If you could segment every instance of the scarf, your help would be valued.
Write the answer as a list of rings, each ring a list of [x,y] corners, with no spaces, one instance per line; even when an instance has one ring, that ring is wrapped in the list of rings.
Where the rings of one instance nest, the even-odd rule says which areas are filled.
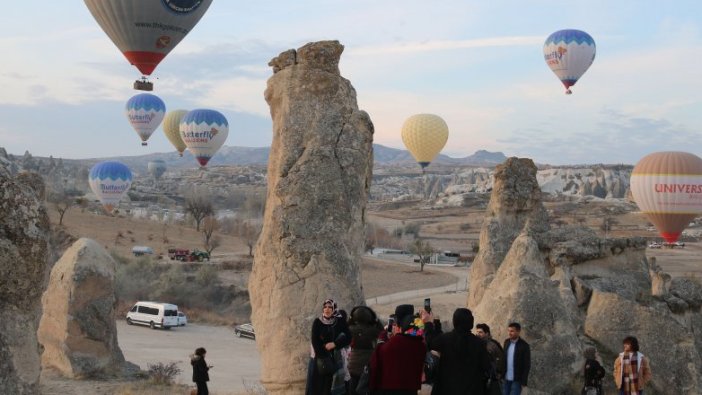
[[[333,307],[333,311],[331,317],[327,318],[324,315],[324,313],[321,314],[320,319],[321,322],[326,325],[334,325],[336,322],[338,316],[337,305],[335,301],[331,299],[328,299],[323,302],[323,307],[328,304],[331,304]]]
[[[629,354],[624,354],[623,359],[623,371],[622,390],[625,395],[640,395],[640,390],[638,384],[638,366],[640,362],[637,358],[637,353],[631,353]]]

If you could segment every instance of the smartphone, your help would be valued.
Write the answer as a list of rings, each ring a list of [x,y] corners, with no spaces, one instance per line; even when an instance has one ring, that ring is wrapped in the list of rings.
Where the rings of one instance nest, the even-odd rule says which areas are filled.
[[[431,311],[431,305],[430,298],[425,298],[424,301],[424,310],[428,313],[432,312]]]
[[[392,333],[393,326],[395,325],[395,318],[391,317],[390,316],[388,320],[387,331],[388,333]]]

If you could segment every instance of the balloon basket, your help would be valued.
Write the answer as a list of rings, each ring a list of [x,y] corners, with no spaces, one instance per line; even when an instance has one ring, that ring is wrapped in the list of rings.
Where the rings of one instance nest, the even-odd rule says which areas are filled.
[[[141,144],[143,146],[147,146],[148,145],[147,142],[143,141]]]
[[[569,89],[568,88],[565,92],[566,95],[571,95],[572,93],[573,92]]]
[[[153,91],[153,83],[148,81],[145,77],[140,80],[138,80],[134,81],[133,87],[135,90],[148,91]]]

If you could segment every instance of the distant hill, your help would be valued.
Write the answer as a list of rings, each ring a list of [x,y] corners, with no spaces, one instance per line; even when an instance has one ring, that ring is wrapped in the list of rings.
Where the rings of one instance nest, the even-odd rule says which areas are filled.
[[[231,165],[266,165],[271,147],[251,147],[223,146],[211,160],[208,166]],[[181,168],[189,168],[197,165],[191,154],[187,150],[181,159],[175,151],[167,153],[155,153],[137,156],[86,159],[81,162],[95,162],[108,159],[121,161],[134,170],[141,171],[145,170],[149,161],[159,159],[165,161],[168,167],[172,169]],[[508,158],[501,152],[491,152],[480,150],[472,155],[461,158],[454,158],[441,154],[432,162],[436,164],[459,166],[486,166],[491,167],[503,162]],[[379,144],[373,144],[375,165],[407,165],[415,163],[409,151],[387,147]]]

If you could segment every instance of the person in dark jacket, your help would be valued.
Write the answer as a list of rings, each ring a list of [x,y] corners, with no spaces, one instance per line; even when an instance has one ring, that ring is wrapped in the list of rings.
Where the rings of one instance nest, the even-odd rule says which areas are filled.
[[[484,395],[486,388],[486,382],[490,368],[490,359],[484,342],[472,333],[474,318],[471,311],[466,308],[457,308],[453,315],[453,331],[441,335],[434,339],[431,346],[432,352],[440,358],[438,373],[432,389],[432,395]]]
[[[492,338],[489,326],[484,323],[476,324],[476,336],[485,342],[488,353],[490,357],[491,367],[491,371],[489,372],[488,393],[491,395],[502,395],[502,388],[500,382],[504,375],[504,351],[500,343]]]
[[[395,309],[396,323],[392,328],[392,335],[387,342],[378,345],[371,357],[369,387],[372,394],[377,395],[416,395],[421,388],[424,363],[427,350],[424,341],[424,328],[420,328],[415,324],[414,309],[413,305],[400,305]],[[434,318],[429,314],[423,322],[430,322]]]
[[[191,363],[193,370],[192,381],[196,383],[197,389],[197,395],[208,395],[209,393],[207,383],[209,380],[208,370],[213,367],[205,362],[205,358],[206,350],[201,347],[196,349],[194,354],[191,357]]]
[[[598,395],[603,395],[602,380],[606,374],[605,370],[597,360],[597,350],[593,347],[587,347],[584,351],[585,362],[584,367],[584,375],[585,381],[582,393],[584,395],[590,395],[594,393]]]
[[[337,351],[349,345],[351,341],[351,334],[346,320],[340,319],[336,304],[332,299],[328,299],[323,302],[322,315],[314,320],[311,333],[312,359],[309,367],[312,373],[308,375],[308,380],[306,393],[312,395],[329,395],[331,391],[334,374],[322,375],[317,369],[316,360],[331,355],[336,361],[341,362],[341,354]]]
[[[364,367],[369,363],[371,356],[378,342],[378,336],[383,329],[382,325],[378,319],[376,313],[370,308],[366,306],[357,306],[351,310],[349,324],[349,328],[352,336],[351,347],[351,351],[348,360],[348,369],[351,377],[350,384],[350,395],[356,395],[356,389],[360,377],[363,372]]]
[[[523,387],[528,385],[528,377],[530,369],[530,345],[520,337],[521,330],[521,326],[518,322],[513,322],[508,325],[508,339],[505,340],[503,348],[505,353],[505,374],[503,390],[503,395],[520,395]]]

